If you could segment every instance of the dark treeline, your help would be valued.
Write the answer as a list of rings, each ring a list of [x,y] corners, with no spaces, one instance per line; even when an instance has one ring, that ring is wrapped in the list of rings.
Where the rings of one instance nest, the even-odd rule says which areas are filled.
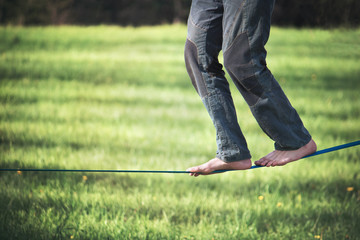
[[[132,25],[134,26],[181,22],[185,23],[187,18],[191,3],[191,0],[0,0],[0,24],[27,25],[54,25],[67,24],[90,25],[103,24]],[[360,20],[360,0],[277,0],[273,15],[273,23],[280,26],[315,27],[359,26]]]

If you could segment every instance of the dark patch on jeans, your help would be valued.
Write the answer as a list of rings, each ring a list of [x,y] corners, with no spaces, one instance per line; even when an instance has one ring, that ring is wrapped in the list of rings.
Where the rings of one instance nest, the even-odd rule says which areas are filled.
[[[249,106],[253,106],[259,99],[263,93],[263,88],[259,85],[254,87],[250,90],[246,89],[243,84],[239,84],[238,82],[235,82],[235,84],[242,95]],[[251,76],[251,77],[242,81],[244,83],[245,81],[245,85],[249,82],[257,82],[257,80],[255,76]]]
[[[207,89],[202,75],[200,71],[200,67],[198,61],[198,54],[196,45],[192,42],[188,40],[186,40],[185,49],[185,60],[186,68],[193,85],[200,97],[203,97],[207,95]]]
[[[246,33],[242,33],[235,39],[233,43],[224,53],[224,65],[235,84],[236,85],[246,101],[251,106],[255,104],[261,96],[264,91],[262,87],[259,83],[255,73],[254,67],[252,63],[251,56],[251,52],[247,34]]]

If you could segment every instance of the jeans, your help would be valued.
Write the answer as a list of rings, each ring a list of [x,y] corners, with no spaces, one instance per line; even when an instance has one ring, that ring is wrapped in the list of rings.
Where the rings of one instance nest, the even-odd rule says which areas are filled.
[[[188,21],[188,33],[185,48],[185,61],[187,70],[193,85],[201,98],[212,120],[216,130],[216,136],[217,150],[216,157],[226,162],[232,162],[251,158],[246,141],[239,126],[235,109],[228,82],[225,77],[222,64],[218,61],[219,52],[223,50],[224,66],[239,91],[249,106],[260,127],[275,143],[275,150],[295,150],[305,145],[311,140],[311,136],[304,126],[298,114],[291,104],[272,74],[266,64],[266,54],[265,45],[269,37],[271,16],[275,0],[193,0]]]

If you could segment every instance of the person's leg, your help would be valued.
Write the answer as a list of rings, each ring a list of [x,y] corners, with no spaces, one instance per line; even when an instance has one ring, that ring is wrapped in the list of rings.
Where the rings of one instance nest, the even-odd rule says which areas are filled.
[[[224,36],[223,40],[224,62],[225,67],[237,87],[247,102],[254,116],[262,129],[269,137],[275,141],[275,151],[266,156],[255,163],[259,165],[270,166],[283,165],[289,162],[297,160],[304,156],[316,151],[316,144],[311,140],[311,136],[305,128],[299,116],[296,111],[291,105],[286,96],[266,65],[266,51],[264,47],[269,37],[271,16],[274,2],[274,0],[223,0],[224,4]]]
[[[218,55],[222,47],[222,30],[223,8],[222,1],[216,0],[193,0],[188,23],[188,34],[185,49],[185,57],[186,67],[192,82],[203,102],[212,120],[216,130],[217,154],[215,158],[202,165],[188,169],[188,171],[206,174],[215,170],[226,169],[246,169],[251,167],[251,157],[244,137],[238,124],[235,109],[231,95],[228,82],[225,78],[222,66],[218,61]],[[191,174],[196,176],[199,174]]]

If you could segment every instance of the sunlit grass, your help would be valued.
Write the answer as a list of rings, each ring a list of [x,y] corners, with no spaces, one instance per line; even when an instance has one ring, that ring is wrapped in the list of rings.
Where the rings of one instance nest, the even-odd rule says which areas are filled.
[[[169,170],[183,170],[190,166],[204,162],[215,155],[215,133],[211,122],[186,73],[183,57],[186,27],[181,25],[152,27],[124,28],[113,26],[83,27],[0,27],[0,168],[118,169]],[[0,238],[10,239],[266,239],[356,239],[359,235],[359,163],[360,149],[355,147],[299,161],[281,168],[261,169],[194,178],[183,175],[58,173],[0,172]],[[268,45],[268,65],[282,86],[321,149],[360,139],[359,60],[359,30],[302,30],[273,28]],[[254,160],[273,150],[273,144],[260,129],[242,98],[231,84],[240,124],[245,135]]]

